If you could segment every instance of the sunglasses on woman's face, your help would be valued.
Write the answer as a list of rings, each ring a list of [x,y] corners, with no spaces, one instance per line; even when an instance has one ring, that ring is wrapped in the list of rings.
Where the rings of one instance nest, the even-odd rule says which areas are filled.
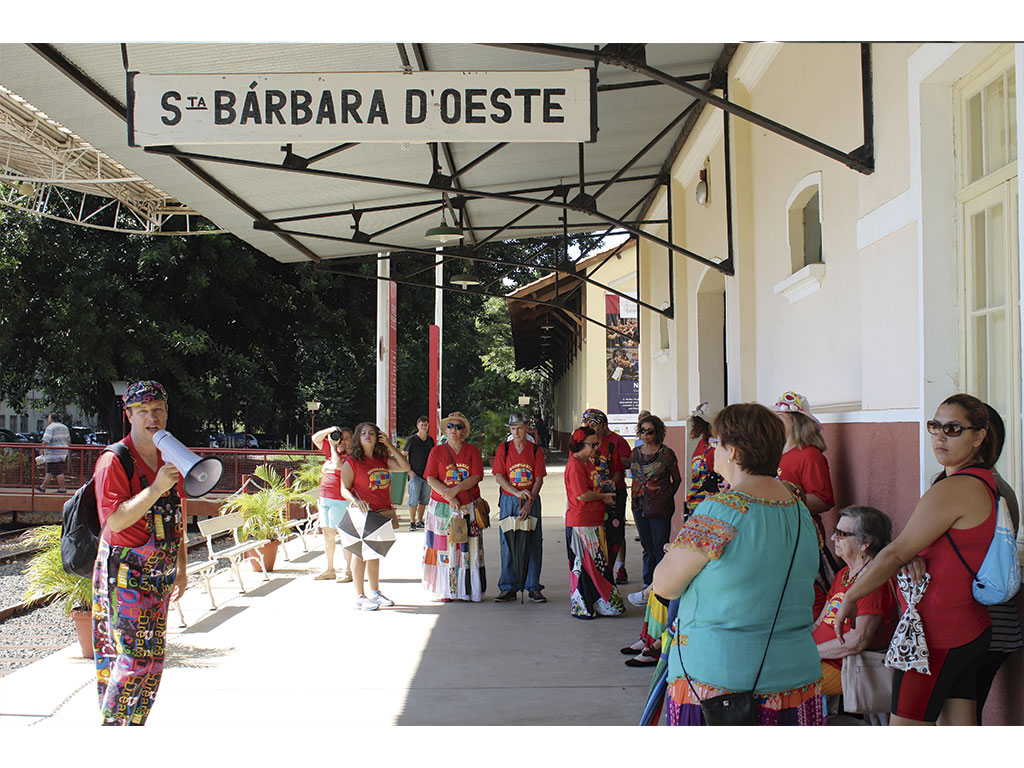
[[[643,428],[638,431],[642,435],[656,435],[656,430],[648,428]]]
[[[459,431],[463,429],[464,425],[460,423],[446,423],[446,429]]]
[[[857,533],[853,531],[846,531],[839,529],[837,525],[833,531],[833,536],[840,539],[848,537],[857,535]]]
[[[716,437],[709,437],[707,440],[708,445],[712,448],[717,448],[721,443],[720,439]]]
[[[940,431],[946,435],[952,437],[956,437],[960,435],[963,430],[978,430],[982,429],[981,427],[962,425],[954,421],[943,424],[935,420],[929,420],[926,424],[927,431],[932,435],[938,435]]]

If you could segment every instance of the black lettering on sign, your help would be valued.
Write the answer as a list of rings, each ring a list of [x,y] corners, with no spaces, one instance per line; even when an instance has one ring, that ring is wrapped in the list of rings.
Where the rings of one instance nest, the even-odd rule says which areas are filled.
[[[562,111],[562,107],[560,103],[553,100],[553,96],[561,96],[566,94],[565,88],[552,88],[548,89],[544,89],[543,112],[543,123],[564,123],[564,116],[551,114],[556,110]]]
[[[215,125],[232,124],[236,118],[236,113],[234,107],[236,100],[235,94],[231,91],[219,90],[215,90],[214,95],[214,101]]]
[[[350,115],[354,123],[361,124],[362,120],[357,111],[363,101],[361,95],[358,90],[348,89],[341,90],[341,105],[342,115],[341,120],[342,124],[348,124]]]
[[[303,90],[293,90],[290,95],[291,99],[291,124],[296,125],[303,125],[309,122],[312,118],[312,110],[309,108],[312,100],[311,94],[307,91]]]
[[[532,123],[532,97],[540,95],[541,91],[537,88],[522,88],[514,90],[515,96],[523,96],[523,122],[527,124]]]
[[[466,116],[465,121],[467,124],[474,123],[484,123],[486,120],[483,115],[474,114],[474,112],[483,110],[487,107],[484,102],[475,98],[485,96],[487,92],[485,89],[467,89],[465,93],[466,97]]]
[[[389,125],[384,97],[381,89],[375,89],[371,98],[371,102],[367,122],[372,123],[378,121],[385,125]]]
[[[287,98],[283,91],[275,90],[267,90],[265,94],[265,116],[267,124],[273,124],[275,115],[280,124],[286,124],[286,121],[281,112],[287,102]]]
[[[318,125],[326,122],[332,125],[336,124],[336,118],[334,102],[332,94],[330,90],[323,90],[317,114],[316,122]]]
[[[420,89],[407,89],[406,94],[405,121],[408,125],[424,123],[426,115],[426,93]]]
[[[459,91],[450,87],[442,91],[440,101],[440,110],[441,120],[447,124],[453,124],[459,122],[461,115],[461,95]]]
[[[240,124],[245,124],[250,120],[259,125],[263,123],[260,107],[258,95],[255,91],[250,90],[246,93],[241,113]]]
[[[505,102],[512,97],[511,92],[505,88],[500,87],[493,90],[490,97],[490,101],[491,105],[494,109],[499,110],[500,114],[492,112],[490,116],[493,122],[501,124],[506,123],[511,119],[512,113],[512,109],[510,105]],[[499,98],[504,100],[499,102]]]
[[[180,93],[173,91],[168,91],[163,94],[161,101],[161,105],[166,112],[170,113],[170,117],[166,116],[161,116],[161,122],[166,125],[171,126],[176,125],[180,122],[182,114],[180,108],[175,105],[172,101],[181,101]]]

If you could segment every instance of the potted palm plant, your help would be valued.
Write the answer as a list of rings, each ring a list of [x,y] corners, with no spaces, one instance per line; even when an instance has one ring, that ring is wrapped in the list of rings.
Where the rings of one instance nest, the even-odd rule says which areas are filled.
[[[250,493],[235,493],[222,504],[222,513],[241,512],[244,522],[239,533],[240,540],[255,539],[269,541],[261,550],[268,571],[273,571],[280,540],[288,531],[286,524],[289,506],[293,502],[302,503],[305,499],[302,494],[289,487],[279,473],[271,465],[258,466],[253,475],[257,491]],[[259,558],[253,557],[252,561],[254,570],[261,570]]]
[[[26,573],[29,585],[23,599],[54,599],[74,621],[83,658],[93,658],[92,627],[91,619],[92,585],[90,579],[69,574],[64,571],[61,560],[60,545],[61,525],[40,526],[24,536],[26,543],[43,548],[31,558]]]

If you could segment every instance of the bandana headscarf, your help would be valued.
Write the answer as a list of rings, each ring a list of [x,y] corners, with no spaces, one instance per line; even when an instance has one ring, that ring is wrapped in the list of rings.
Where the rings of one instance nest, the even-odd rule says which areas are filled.
[[[608,419],[604,412],[598,409],[592,408],[584,411],[581,418],[581,422],[588,422],[604,424],[608,424]]]
[[[166,390],[161,384],[153,380],[146,380],[133,383],[127,389],[122,398],[123,404],[125,408],[148,403],[159,400],[167,401]]]

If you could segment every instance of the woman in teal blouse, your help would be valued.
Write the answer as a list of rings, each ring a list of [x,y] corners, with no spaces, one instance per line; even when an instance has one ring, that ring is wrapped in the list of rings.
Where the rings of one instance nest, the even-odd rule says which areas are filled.
[[[704,725],[699,701],[731,691],[754,690],[759,724],[823,725],[820,664],[811,631],[814,578],[818,562],[818,541],[810,513],[775,476],[786,438],[778,418],[764,406],[752,403],[732,405],[719,412],[712,426],[716,470],[730,486],[728,490],[700,502],[654,573],[653,590],[666,599],[680,598],[678,617],[670,632],[667,710],[669,725]],[[787,580],[790,557],[794,560]]]

